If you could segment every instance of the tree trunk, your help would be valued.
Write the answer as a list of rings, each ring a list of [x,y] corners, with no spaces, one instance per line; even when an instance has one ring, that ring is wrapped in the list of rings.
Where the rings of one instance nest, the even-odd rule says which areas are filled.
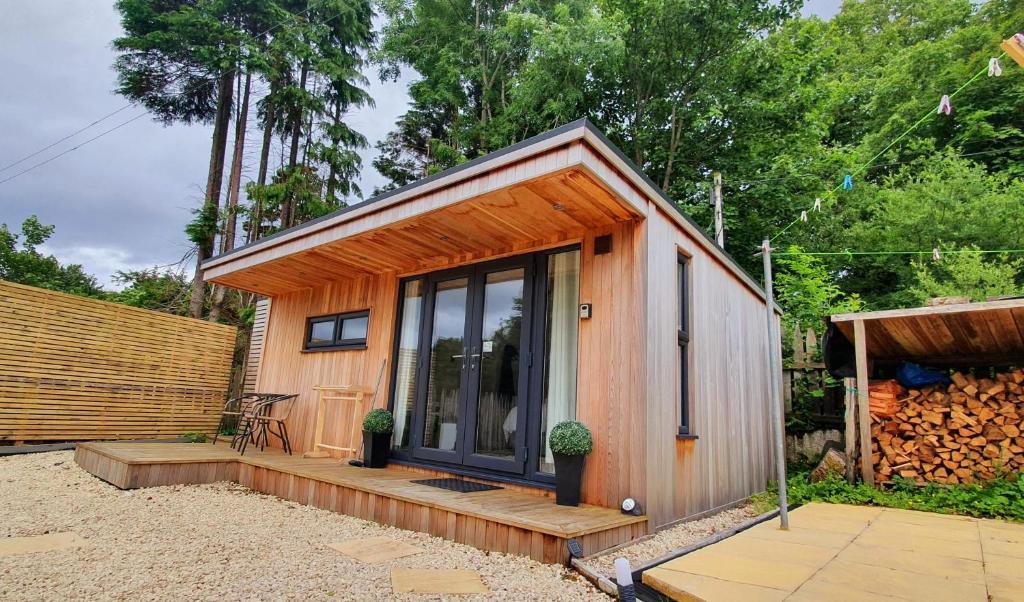
[[[289,127],[290,125],[291,142],[288,165],[290,169],[294,169],[298,163],[298,155],[302,132],[302,106],[292,106]],[[283,229],[291,227],[294,223],[296,207],[292,199],[287,196],[282,204],[281,215]],[[299,86],[301,91],[305,90],[308,72],[308,67],[305,63],[302,65]]]
[[[226,205],[225,219],[221,239],[220,252],[224,253],[233,249],[235,240],[237,220],[237,210],[240,192],[240,184],[244,150],[251,83],[251,73],[246,73],[244,88],[241,92],[241,102],[236,121],[233,153]],[[208,319],[212,322],[218,322],[225,297],[225,287],[214,284],[213,293],[213,300]]]
[[[329,172],[326,184],[326,198],[332,203],[336,202],[335,196],[336,192],[336,184],[335,180],[337,176],[336,161],[330,161]],[[336,127],[341,121],[341,108],[342,104],[341,100],[336,100],[335,103],[333,117],[333,125]],[[337,150],[340,142],[340,138],[332,137],[331,141],[334,149]]]
[[[266,109],[265,122],[263,128],[262,144],[256,184],[261,187],[266,185],[269,165],[269,158],[274,128],[276,123],[277,111],[274,102],[279,86],[277,80],[271,82]],[[256,199],[251,218],[251,225],[248,235],[247,242],[253,242],[260,238],[260,228],[263,220],[262,211],[262,201]]]
[[[228,128],[230,120],[233,89],[234,71],[229,69],[222,72],[219,80],[217,106],[211,145],[211,153],[204,205],[204,211],[214,211],[218,209],[224,169]],[[205,299],[205,283],[203,277],[201,263],[213,255],[216,232],[213,228],[198,245],[196,264],[189,307],[189,315],[194,318],[201,318]]]

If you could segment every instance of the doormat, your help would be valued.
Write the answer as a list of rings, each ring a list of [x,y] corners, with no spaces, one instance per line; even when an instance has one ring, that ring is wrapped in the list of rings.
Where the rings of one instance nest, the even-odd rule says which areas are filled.
[[[502,487],[475,482],[456,478],[437,478],[433,479],[412,480],[412,483],[420,484],[456,492],[465,493],[504,489]]]

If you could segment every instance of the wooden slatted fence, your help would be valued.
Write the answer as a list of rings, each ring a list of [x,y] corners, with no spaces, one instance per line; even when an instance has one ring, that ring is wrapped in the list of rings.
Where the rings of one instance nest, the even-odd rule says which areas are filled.
[[[228,389],[236,331],[234,327],[0,281],[0,441],[59,441],[175,437],[187,432],[213,432]]]

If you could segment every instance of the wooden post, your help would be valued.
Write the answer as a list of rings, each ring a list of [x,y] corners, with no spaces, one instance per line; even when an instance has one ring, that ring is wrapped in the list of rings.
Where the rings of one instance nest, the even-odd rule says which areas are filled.
[[[874,487],[874,476],[872,462],[872,453],[871,430],[869,410],[869,379],[867,355],[867,341],[864,321],[859,319],[854,321],[856,367],[857,377],[856,382],[858,405],[859,434],[861,455],[861,472],[863,481]]]
[[[715,239],[719,246],[724,249],[724,244],[725,240],[724,231],[723,205],[722,192],[722,180],[721,173],[717,171],[713,173],[713,189],[714,207],[715,229]]]
[[[771,252],[770,241],[765,237],[762,249],[766,311],[767,353],[770,389],[769,393],[772,428],[778,484],[778,490],[780,526],[782,530],[789,530],[786,470],[784,420],[781,399],[781,357],[777,357],[778,346],[781,341],[781,333],[776,332],[775,323]]]
[[[852,484],[854,480],[855,470],[854,462],[857,444],[856,418],[857,406],[856,379],[852,378],[844,378],[845,390],[845,447],[847,459],[846,474],[847,481]]]

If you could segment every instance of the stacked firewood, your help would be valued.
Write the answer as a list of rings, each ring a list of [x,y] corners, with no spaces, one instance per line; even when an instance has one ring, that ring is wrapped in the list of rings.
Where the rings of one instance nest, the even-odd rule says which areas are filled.
[[[1024,371],[1017,369],[1011,372],[995,374],[994,378],[977,378],[970,374],[954,373],[951,385],[932,385],[916,390],[903,390],[893,381],[873,383],[869,394],[873,436],[872,455],[877,481],[886,482],[898,475],[921,483],[932,482],[947,484],[968,483],[995,478],[1000,475],[1024,471]]]

